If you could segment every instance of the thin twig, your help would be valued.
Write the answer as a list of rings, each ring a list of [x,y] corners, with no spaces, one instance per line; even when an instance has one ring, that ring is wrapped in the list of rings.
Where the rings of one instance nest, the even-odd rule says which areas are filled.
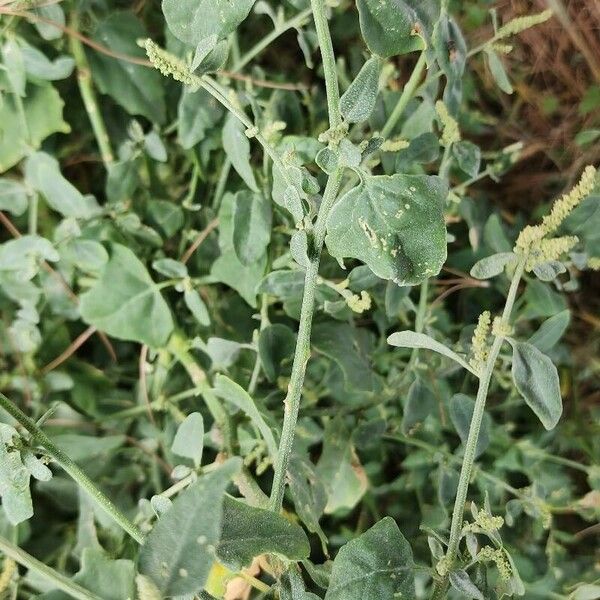
[[[44,375],[51,371],[67,360],[69,358],[97,331],[97,327],[91,326],[81,334],[57,357],[41,369],[41,373]]]
[[[182,256],[181,261],[184,264],[186,264],[194,253],[207,238],[212,231],[218,226],[219,222],[218,218],[215,218],[200,232],[194,241]]]

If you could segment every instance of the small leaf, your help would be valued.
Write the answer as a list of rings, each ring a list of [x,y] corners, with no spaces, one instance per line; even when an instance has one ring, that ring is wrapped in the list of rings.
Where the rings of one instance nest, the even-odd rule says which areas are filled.
[[[204,424],[202,415],[196,411],[187,416],[185,420],[180,424],[175,435],[171,448],[172,452],[179,456],[191,459],[196,466],[200,466],[203,452]]]
[[[272,217],[270,202],[263,195],[246,191],[240,191],[235,196],[234,205],[233,242],[237,257],[243,265],[249,265],[257,261],[264,253],[270,241]]]
[[[562,414],[562,403],[558,373],[556,367],[548,357],[530,343],[516,341],[509,339],[513,349],[512,375],[516,388],[547,430],[553,429],[557,424]]]
[[[490,256],[480,260],[472,267],[470,273],[472,277],[480,280],[484,280],[492,278],[502,273],[506,266],[516,261],[518,256],[511,252],[502,252]]]
[[[279,514],[271,511],[250,506],[242,501],[226,496],[224,500],[221,538],[217,550],[217,558],[226,566],[233,570],[238,571],[252,563],[253,558],[266,553],[276,554],[290,560],[298,561],[309,557],[310,547],[308,539],[301,527]]]
[[[290,328],[281,324],[274,324],[268,326],[260,332],[259,340],[258,344],[259,348],[259,354],[263,370],[269,381],[275,381],[282,372],[282,362],[292,357],[294,352],[296,341],[296,336]]]
[[[211,325],[210,316],[207,307],[197,290],[191,289],[186,289],[184,292],[184,302],[194,317],[202,327],[207,327]]]
[[[389,517],[385,517],[364,533],[341,548],[334,562],[330,580],[330,585],[324,600],[379,600],[397,598],[414,600],[415,596],[412,550],[393,519]]]
[[[234,168],[250,189],[255,193],[259,191],[250,162],[250,142],[245,133],[245,129],[242,123],[231,114],[227,119],[222,134],[222,139],[223,147]]]
[[[535,265],[533,269],[534,274],[542,281],[547,282],[553,281],[559,275],[566,272],[566,268],[564,264],[558,261],[548,261]]]
[[[365,262],[378,277],[392,280],[401,285],[414,285],[439,273],[447,255],[443,207],[447,194],[447,187],[439,177],[399,175],[389,176],[366,176],[362,184],[345,194],[334,207],[328,219],[326,243],[330,253],[337,259],[356,258]]]
[[[26,210],[28,206],[28,195],[27,188],[21,183],[15,180],[6,178],[0,178],[0,210],[7,211],[17,216],[22,215]]]
[[[539,329],[529,338],[528,342],[536,347],[543,352],[547,352],[552,349],[561,338],[570,324],[571,316],[569,309],[562,311],[543,322]]]
[[[26,77],[24,59],[21,48],[14,37],[10,35],[2,47],[2,53],[4,72],[8,80],[11,92],[21,97],[25,96]]]
[[[471,142],[466,140],[462,140],[452,144],[452,152],[456,158],[459,168],[471,177],[475,177],[478,174],[481,162],[481,151],[479,147]]]
[[[199,41],[196,47],[195,53],[192,62],[191,66],[191,70],[194,71],[197,69],[207,56],[216,46],[218,42],[218,38],[217,35],[213,34]]]
[[[16,451],[8,451],[3,440],[0,438],[0,495],[4,512],[9,522],[13,525],[17,525],[33,516],[33,506],[29,487],[30,479],[30,473],[22,463],[20,453]],[[3,424],[2,427],[9,427]]]
[[[99,281],[87,292],[81,296],[81,315],[84,321],[117,338],[143,343],[153,348],[160,347],[165,344],[174,326],[171,313],[157,286],[152,280],[144,266],[130,249],[118,244],[113,244],[111,257],[105,268]]]
[[[466,369],[475,374],[476,374],[468,363],[456,353],[441,343],[426,335],[407,330],[407,331],[398,332],[391,334],[388,338],[388,344],[398,347],[411,348],[422,348],[431,350],[453,360]]]
[[[139,572],[149,577],[154,583],[163,597],[197,593],[202,590],[215,557],[216,547],[220,538],[223,506],[224,492],[231,479],[241,469],[241,459],[235,458],[229,460],[216,470],[205,475],[178,496],[171,509],[160,518],[146,539],[139,556]]]
[[[416,11],[406,2],[402,0],[395,0],[391,2],[381,2],[381,0],[357,0],[357,5],[359,12],[361,32],[371,52],[385,58],[418,50],[424,49],[425,45],[423,38],[415,34],[418,23],[421,28]]]
[[[423,422],[428,415],[435,414],[437,407],[436,398],[430,389],[425,385],[420,377],[417,377],[409,388],[406,403],[404,407],[402,422],[402,432],[406,435],[410,434],[414,427]]]
[[[490,48],[486,48],[485,51],[489,68],[492,75],[499,88],[507,94],[513,94],[513,88],[507,75],[501,60],[497,53]]]
[[[180,262],[170,258],[162,258],[155,260],[152,264],[152,268],[159,273],[170,278],[183,278],[187,277],[188,273],[186,265]]]
[[[466,444],[475,406],[475,401],[470,397],[464,394],[455,394],[450,401],[449,410],[450,418],[463,444]],[[491,418],[488,413],[484,413],[477,444],[475,456],[478,457],[486,450],[490,443],[491,423]]]
[[[467,572],[463,570],[456,571],[451,571],[448,577],[453,588],[468,598],[476,600],[485,600],[484,596],[471,580]]]
[[[356,77],[341,98],[340,103],[340,109],[345,120],[351,123],[358,123],[367,120],[373,111],[375,106],[379,89],[379,79],[381,64],[381,60],[377,57],[372,57],[365,63]]]
[[[214,390],[217,396],[226,400],[238,408],[247,415],[261,433],[269,449],[269,453],[274,460],[277,457],[278,447],[271,430],[258,410],[253,400],[247,392],[240,386],[224,375],[219,374],[216,378]]]
[[[29,75],[44,80],[61,80],[70,76],[75,66],[75,62],[73,58],[68,56],[60,56],[52,61],[47,58],[45,54],[33,46],[27,44],[23,44],[22,51],[26,70]]]

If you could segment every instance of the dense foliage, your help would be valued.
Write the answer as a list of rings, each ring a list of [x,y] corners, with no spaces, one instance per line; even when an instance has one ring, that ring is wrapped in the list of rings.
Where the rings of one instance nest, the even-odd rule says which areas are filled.
[[[509,211],[476,192],[477,182],[509,178],[523,146],[499,147],[470,65],[482,61],[500,96],[511,97],[514,83],[505,65],[519,34],[552,18],[551,10],[503,21],[491,10],[492,36],[477,46],[462,32],[459,7],[445,0],[175,0],[124,2],[116,0],[0,0],[0,310],[0,497],[0,598],[182,599],[383,600],[395,598],[600,598],[598,526],[600,511],[599,408],[585,399],[598,394],[598,361],[572,352],[573,296],[585,294],[585,275],[600,268],[600,199],[595,168],[578,168],[578,181],[561,182],[535,206]]]

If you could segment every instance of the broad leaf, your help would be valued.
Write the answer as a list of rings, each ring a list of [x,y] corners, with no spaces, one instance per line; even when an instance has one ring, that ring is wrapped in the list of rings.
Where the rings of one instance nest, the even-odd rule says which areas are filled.
[[[245,191],[241,191],[236,194],[234,203],[233,242],[237,257],[243,265],[249,265],[261,258],[265,252],[271,237],[271,231],[272,217],[270,200],[266,199],[262,194]]]
[[[233,32],[237,27],[248,15],[256,0],[163,0],[162,7],[168,26],[174,35],[182,41],[195,47],[203,40],[215,34],[218,39],[223,39]]]
[[[391,0],[383,2],[379,0],[357,0],[357,6],[359,11],[361,32],[371,52],[382,57],[388,57],[424,49],[425,45],[424,40],[417,33],[421,26],[416,12],[409,3],[402,0]]]
[[[347,122],[356,123],[367,120],[373,111],[375,106],[379,89],[379,78],[381,66],[381,60],[377,57],[371,57],[363,66],[357,76],[341,98],[340,104],[341,112]]]
[[[164,345],[173,329],[173,320],[168,306],[161,295],[158,286],[153,282],[144,266],[130,249],[115,243],[112,247],[111,257],[105,268],[99,281],[81,297],[81,315],[85,322],[116,338],[144,343],[151,347],[156,348]]]
[[[222,530],[221,537],[217,550],[217,556],[220,562],[233,570],[238,571],[252,563],[253,558],[266,553],[276,554],[291,560],[298,561],[309,557],[310,547],[308,539],[301,527],[279,514],[268,510],[250,506],[242,501],[226,496],[223,505]]]
[[[247,415],[260,432],[266,442],[270,455],[274,460],[277,455],[277,444],[271,430],[258,410],[253,400],[247,392],[239,385],[227,377],[219,374],[215,380],[215,386],[214,390],[217,396],[229,402],[238,408]]]
[[[153,122],[159,124],[164,122],[166,110],[163,82],[160,73],[153,69],[109,57],[97,52],[89,52],[88,56],[93,78],[101,92],[109,95],[131,114],[144,116]],[[131,12],[111,11],[110,15],[104,20],[100,22],[94,34],[95,39],[114,52],[145,59],[145,53],[137,44],[136,40],[147,37],[147,33],[141,23]]]
[[[197,593],[202,590],[215,557],[216,547],[220,539],[223,507],[224,492],[231,479],[241,469],[241,460],[235,457],[223,464],[220,468],[205,475],[178,496],[171,509],[160,518],[148,536],[141,550],[139,558],[139,571],[153,581],[161,594],[165,597]]]
[[[330,253],[338,259],[357,258],[365,262],[378,277],[392,280],[401,285],[414,285],[439,273],[447,255],[445,226],[443,208],[447,193],[447,187],[440,178],[427,176],[394,175],[390,176],[367,176],[363,183],[343,196],[334,207],[328,219],[326,243]]]
[[[426,335],[412,331],[402,331],[391,334],[388,338],[388,344],[398,347],[411,348],[418,348],[429,349],[455,361],[464,368],[472,372],[474,371],[469,364],[463,358],[443,344]]]
[[[513,348],[512,376],[516,387],[529,406],[538,417],[547,430],[553,429],[557,424],[562,414],[562,401],[558,373],[556,367],[548,357],[530,343],[509,340]]]
[[[502,273],[507,265],[511,264],[517,260],[517,256],[511,252],[502,252],[490,256],[480,260],[472,267],[470,273],[472,277],[480,280],[484,280],[492,278]]]
[[[415,598],[412,550],[393,519],[386,517],[364,533],[341,548],[334,562],[329,587],[324,600],[378,600],[396,598],[411,600]]]
[[[178,138],[179,142],[184,149],[190,149],[205,137],[207,131],[217,124],[222,116],[223,110],[220,104],[205,90],[202,88],[194,92],[191,88],[185,87],[178,105]]]
[[[25,176],[29,185],[43,195],[49,206],[66,217],[88,219],[100,213],[100,208],[93,197],[84,196],[61,174],[58,161],[48,154],[41,152],[37,152],[29,156],[25,164]]]

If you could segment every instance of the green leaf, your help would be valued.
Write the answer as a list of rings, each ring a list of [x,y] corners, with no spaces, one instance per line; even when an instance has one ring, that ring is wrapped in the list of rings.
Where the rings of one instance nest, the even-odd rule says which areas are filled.
[[[73,580],[92,592],[99,594],[107,600],[121,600],[134,597],[134,578],[135,572],[134,563],[130,560],[123,559],[115,560],[110,559],[103,551],[91,548],[83,549],[81,568]]]
[[[557,424],[562,414],[562,403],[558,373],[556,367],[548,357],[530,343],[517,341],[509,339],[513,349],[512,375],[516,388],[547,430],[553,429]]]
[[[507,265],[514,263],[517,259],[517,256],[512,252],[501,252],[487,257],[480,260],[472,267],[470,273],[472,277],[480,280],[484,280],[492,278],[502,273]]]
[[[497,53],[490,48],[486,48],[485,53],[487,58],[487,62],[491,73],[496,83],[501,90],[508,94],[513,94],[513,88],[507,75],[501,60]]]
[[[466,140],[460,140],[452,145],[452,152],[454,155],[461,170],[471,177],[475,177],[479,172],[481,161],[481,151],[479,147],[471,142]]]
[[[7,211],[17,216],[22,215],[26,210],[28,206],[28,192],[26,187],[21,183],[15,180],[6,178],[0,178],[0,210]]]
[[[51,81],[64,79],[70,76],[73,71],[75,64],[74,58],[67,56],[59,56],[55,59],[51,60],[42,52],[33,46],[23,43],[22,51],[26,71],[30,75],[39,79]]]
[[[259,190],[250,163],[250,142],[245,133],[245,126],[234,116],[230,114],[225,123],[222,133],[222,139],[223,147],[233,166],[236,171],[251,190],[258,193]]]
[[[470,397],[464,394],[459,393],[454,395],[450,400],[449,411],[450,418],[463,444],[467,442],[470,426],[475,406],[475,401]],[[477,443],[475,457],[480,456],[486,450],[490,443],[491,425],[491,418],[488,413],[484,413]]]
[[[2,47],[2,53],[3,65],[5,69],[5,73],[12,93],[21,97],[25,97],[26,76],[24,59],[21,48],[16,39],[12,36],[7,38]]]
[[[204,475],[176,498],[171,509],[160,518],[146,539],[139,556],[139,571],[150,578],[164,597],[199,593],[203,588],[215,558],[215,553],[221,532],[224,493],[232,477],[238,473],[241,467],[241,460],[237,457],[229,460],[216,470]]]
[[[485,600],[484,596],[471,580],[467,572],[463,570],[456,571],[450,571],[449,578],[451,586],[463,595],[474,600]]]
[[[447,255],[445,226],[443,208],[447,193],[447,187],[439,177],[401,175],[387,176],[367,176],[362,184],[345,194],[334,207],[328,219],[326,242],[330,253],[338,259],[357,258],[365,262],[378,277],[392,280],[401,285],[414,285],[439,273]]]
[[[182,41],[195,47],[203,40],[215,34],[218,39],[223,39],[233,32],[248,15],[256,0],[200,0],[163,0],[162,7],[169,28],[176,37]]]
[[[30,479],[30,472],[22,463],[20,452],[16,450],[7,448],[8,444],[12,445],[13,438],[19,438],[15,429],[8,425],[0,423],[0,495],[4,512],[9,522],[13,525],[17,525],[33,516],[33,506],[29,487]]]
[[[389,517],[385,517],[364,533],[341,548],[334,562],[329,587],[324,600],[377,600],[397,598],[411,600],[415,598],[412,550],[393,519]]]
[[[178,138],[179,142],[184,149],[189,149],[205,138],[207,131],[214,127],[221,118],[223,114],[223,110],[220,104],[207,91],[202,88],[194,92],[190,87],[185,87],[178,105]]]
[[[384,2],[380,0],[357,0],[357,5],[359,12],[361,33],[372,53],[385,58],[418,50],[425,49],[425,44],[423,38],[416,34],[417,27],[420,23],[417,14],[408,1],[396,0]]]
[[[328,515],[340,510],[349,510],[355,507],[367,490],[368,486],[368,480],[363,468],[354,450],[350,435],[341,419],[334,419],[328,425],[324,434],[323,450],[316,468],[317,473],[325,485],[327,492],[328,500],[324,510]]]
[[[223,503],[223,511],[221,539],[217,548],[217,556],[219,561],[234,571],[238,571],[252,563],[253,558],[266,553],[278,555],[293,561],[298,561],[309,557],[310,551],[310,545],[306,535],[300,526],[292,522],[280,514],[267,510],[250,506],[242,501],[226,496]]]
[[[259,354],[263,370],[269,381],[275,381],[282,372],[282,361],[289,359],[293,356],[296,342],[296,336],[290,328],[281,324],[274,324],[268,326],[260,332],[258,344],[259,348]]]
[[[179,456],[191,459],[196,466],[200,466],[202,457],[204,444],[204,421],[202,415],[196,411],[187,416],[185,420],[180,424],[175,435],[171,448],[172,452]]]
[[[411,331],[402,331],[391,334],[388,338],[388,344],[398,347],[409,348],[422,348],[431,350],[453,360],[466,369],[475,374],[472,368],[463,358],[443,344],[424,334]]]
[[[172,316],[168,306],[162,297],[157,286],[150,277],[145,267],[130,249],[115,243],[112,247],[111,257],[105,268],[99,281],[87,292],[81,296],[81,316],[85,322],[116,338],[143,343],[153,348],[158,348],[165,344],[174,327]]]
[[[425,385],[420,377],[417,377],[409,388],[406,403],[404,407],[402,422],[402,432],[406,435],[410,434],[415,427],[420,424],[431,414],[436,414],[437,410],[437,402],[435,396],[429,387]]]
[[[144,116],[154,123],[161,124],[165,121],[166,109],[162,75],[156,70],[109,57],[98,52],[87,52],[94,81],[102,93],[108,94],[130,114]],[[99,23],[94,34],[93,38],[115,52],[139,58],[145,58],[145,53],[137,44],[136,39],[146,38],[148,34],[139,20],[130,12],[112,10],[108,17]]]
[[[233,242],[237,257],[243,265],[249,265],[254,263],[263,256],[270,241],[271,235],[272,216],[270,200],[266,199],[262,194],[245,191],[240,191],[235,196],[233,222]]]
[[[381,66],[381,60],[377,57],[372,57],[365,63],[356,77],[341,98],[340,103],[340,109],[345,120],[351,123],[358,123],[367,120],[373,111],[375,106],[379,89],[379,78]]]
[[[94,198],[89,196],[83,196],[62,174],[57,160],[43,152],[35,152],[25,161],[25,178],[30,186],[42,194],[50,207],[66,217],[89,219],[100,214],[101,210]]]
[[[200,325],[206,327],[210,326],[210,317],[206,305],[197,290],[191,289],[186,289],[184,292],[184,302],[194,317]]]
[[[59,95],[51,84],[46,85],[28,85],[26,90],[27,96],[23,99],[26,127],[23,123],[12,94],[4,95],[0,104],[0,174],[16,164],[29,153],[31,147],[38,148],[43,140],[55,132],[70,133],[70,127],[63,119],[62,114],[64,104]]]
[[[234,195],[226,194],[223,198],[219,214],[219,244],[221,251],[221,256],[212,264],[211,274],[216,280],[226,284],[238,292],[243,299],[252,307],[256,307],[256,299],[257,287],[264,274],[267,261],[266,253],[251,265],[244,265],[238,258],[233,243],[233,215]]]
[[[571,318],[571,312],[567,309],[555,315],[544,321],[538,330],[529,338],[528,342],[537,348],[542,352],[547,352],[555,346],[561,338],[569,326]]]
[[[271,430],[258,410],[253,400],[247,392],[239,385],[224,375],[218,374],[215,379],[215,384],[214,391],[217,396],[229,402],[244,412],[257,428],[263,437],[267,445],[270,454],[273,459],[277,456],[278,448]]]

